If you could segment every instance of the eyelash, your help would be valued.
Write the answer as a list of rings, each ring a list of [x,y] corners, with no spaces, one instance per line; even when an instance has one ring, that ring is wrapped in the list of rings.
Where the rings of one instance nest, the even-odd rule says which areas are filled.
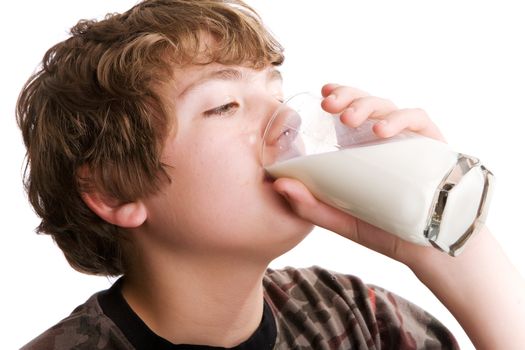
[[[216,116],[225,116],[230,114],[234,112],[233,111],[239,107],[239,104],[236,102],[232,102],[228,103],[204,112],[205,117]]]

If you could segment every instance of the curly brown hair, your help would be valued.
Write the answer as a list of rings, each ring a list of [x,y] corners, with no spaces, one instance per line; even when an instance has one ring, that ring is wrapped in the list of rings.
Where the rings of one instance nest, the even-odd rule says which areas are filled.
[[[17,103],[17,119],[27,149],[24,182],[29,200],[42,221],[36,231],[51,235],[72,267],[84,273],[104,275],[117,275],[125,273],[124,240],[123,230],[102,220],[87,207],[81,197],[82,192],[95,190],[124,204],[155,193],[168,178],[160,157],[164,140],[170,127],[167,104],[163,100],[161,89],[172,80],[175,67],[213,62],[244,65],[257,69],[270,65],[280,65],[284,59],[282,47],[265,28],[255,11],[239,0],[145,0],[122,14],[109,14],[102,20],[81,20],[71,30],[71,36],[48,50],[37,72],[31,76],[22,90]],[[213,45],[202,50],[202,42],[207,37],[213,38]]]

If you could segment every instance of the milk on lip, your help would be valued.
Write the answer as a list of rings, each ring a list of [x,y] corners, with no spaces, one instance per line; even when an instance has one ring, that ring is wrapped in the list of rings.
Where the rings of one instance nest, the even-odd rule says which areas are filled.
[[[445,176],[451,172],[458,160],[458,153],[453,151],[444,143],[423,137],[407,137],[391,142],[366,145],[325,153],[303,156],[276,163],[265,168],[272,177],[288,177],[298,179],[319,199],[404,239],[422,245],[431,245],[425,234],[435,205],[437,191]],[[464,232],[468,230],[476,218],[485,185],[485,177],[481,170],[473,169],[467,173],[458,185],[449,192],[439,234],[444,247],[453,245]]]

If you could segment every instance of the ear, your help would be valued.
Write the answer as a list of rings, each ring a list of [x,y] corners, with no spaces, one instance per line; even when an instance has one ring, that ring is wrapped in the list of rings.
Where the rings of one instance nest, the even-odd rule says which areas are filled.
[[[138,201],[126,203],[121,203],[111,198],[109,198],[97,192],[83,192],[81,196],[83,200],[90,209],[101,218],[109,223],[125,228],[135,228],[141,226],[145,221],[147,217],[147,211],[143,201]]]

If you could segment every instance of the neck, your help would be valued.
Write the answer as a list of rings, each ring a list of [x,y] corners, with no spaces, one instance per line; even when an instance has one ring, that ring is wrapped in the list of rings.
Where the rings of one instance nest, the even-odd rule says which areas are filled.
[[[229,347],[237,345],[250,337],[260,324],[263,312],[263,294],[262,279],[267,265],[262,263],[248,262],[230,257],[187,257],[172,257],[160,259],[158,255],[153,259],[148,259],[137,264],[124,279],[123,293],[124,297],[131,307],[148,326],[157,334],[175,344],[193,344]],[[141,266],[140,271],[136,266]]]

